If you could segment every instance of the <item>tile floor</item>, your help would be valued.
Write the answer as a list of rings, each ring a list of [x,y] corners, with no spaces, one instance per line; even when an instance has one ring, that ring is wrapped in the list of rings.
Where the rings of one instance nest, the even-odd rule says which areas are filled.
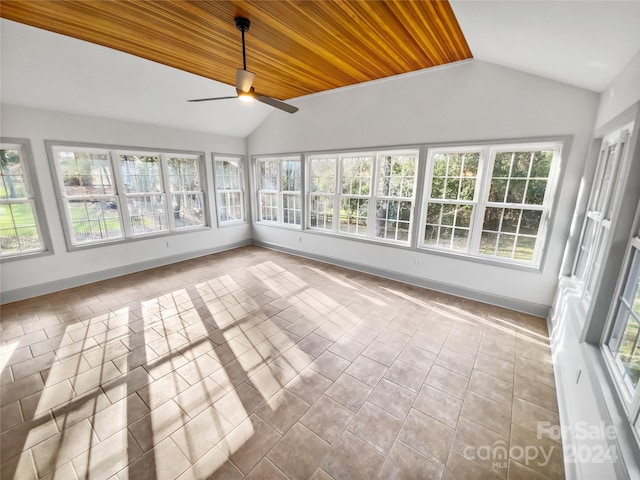
[[[247,247],[3,306],[0,351],[1,385],[1,478],[121,479],[404,479],[563,479],[562,445],[548,431],[559,421],[545,320],[256,247]]]

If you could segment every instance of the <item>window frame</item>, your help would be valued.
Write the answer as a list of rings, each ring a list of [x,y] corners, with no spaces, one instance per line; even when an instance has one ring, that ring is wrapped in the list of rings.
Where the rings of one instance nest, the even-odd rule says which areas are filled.
[[[260,225],[278,226],[295,230],[303,230],[305,214],[305,205],[303,201],[304,195],[304,184],[305,174],[304,163],[300,154],[285,154],[281,155],[262,155],[254,157],[255,186],[256,198],[254,204],[256,208],[255,222]],[[283,164],[286,162],[298,162],[300,175],[299,182],[300,190],[284,190],[283,185]],[[291,195],[298,197],[300,204],[300,224],[284,222],[284,195]],[[261,188],[262,184],[262,179],[260,175],[260,162],[274,162],[277,164],[276,181],[276,189],[267,189]],[[262,193],[274,195],[277,202],[275,206],[276,220],[262,219]]]
[[[603,333],[600,349],[613,382],[628,420],[640,443],[640,379],[634,389],[628,379],[622,364],[610,347],[610,343],[614,335],[614,331],[620,327],[622,309],[627,308],[637,321],[640,316],[632,310],[633,306],[627,305],[625,295],[631,281],[637,287],[640,270],[640,232],[630,240],[625,256],[623,267],[615,292],[608,318]]]
[[[605,260],[604,255],[608,247],[611,235],[611,215],[618,200],[615,190],[628,150],[632,124],[627,124],[604,138],[600,146],[598,160],[592,181],[592,187],[589,197],[571,273],[578,283],[581,293],[582,301],[586,309],[590,305],[593,291],[596,287]],[[615,147],[612,160],[609,178],[605,180],[605,174],[610,158],[608,154],[611,147]],[[604,182],[607,181],[607,188],[603,191]],[[599,204],[604,193],[604,200]]]
[[[4,199],[0,202],[4,204],[19,203],[31,203],[36,229],[39,239],[42,248],[35,250],[4,255],[0,255],[0,262],[7,262],[29,258],[33,258],[41,256],[50,255],[54,253],[49,230],[46,220],[45,210],[40,189],[30,140],[24,138],[4,137],[0,137],[0,149],[15,149],[20,151],[21,157],[21,164],[25,185],[27,188],[27,201],[17,202],[13,202],[8,199]]]
[[[495,142],[487,143],[450,144],[445,146],[434,145],[428,147],[425,175],[423,185],[424,190],[421,208],[420,227],[417,248],[426,251],[465,258],[493,264],[538,271],[542,272],[550,234],[550,227],[553,222],[558,193],[557,186],[561,183],[564,164],[563,158],[566,151],[566,139],[551,138],[540,140]],[[424,244],[424,238],[426,227],[426,218],[433,182],[434,158],[436,154],[441,153],[459,153],[480,152],[474,199],[474,210],[471,216],[470,228],[466,251],[429,245]],[[495,202],[489,201],[493,170],[497,152],[553,151],[553,157],[549,172],[545,194],[542,204]],[[522,211],[529,210],[538,210],[542,211],[539,227],[535,236],[536,242],[531,261],[521,260],[493,255],[480,254],[480,244],[485,213],[487,208],[518,209]],[[456,198],[455,203],[461,203]]]
[[[414,224],[416,215],[418,198],[420,172],[422,153],[420,147],[410,146],[396,147],[336,151],[334,152],[317,152],[305,154],[305,169],[310,173],[305,180],[307,191],[305,201],[307,208],[307,214],[305,218],[305,228],[311,232],[339,236],[352,239],[403,247],[413,247]],[[380,168],[380,161],[383,156],[415,155],[415,159],[412,192],[412,197],[405,197],[384,195],[379,192]],[[410,218],[408,222],[407,240],[398,240],[375,236],[377,205],[378,201],[411,202]],[[371,158],[371,170],[368,195],[345,193],[342,188],[344,176],[344,160],[354,158]],[[365,200],[367,204],[367,225],[363,234],[354,233],[341,229],[340,214],[342,202],[346,199],[352,199]],[[312,180],[312,161],[325,159],[334,160],[334,192],[314,192],[311,184]],[[332,197],[333,211],[332,228],[320,228],[312,225],[312,201],[313,197]],[[386,222],[390,220],[385,217]]]
[[[229,154],[211,153],[212,163],[212,167],[214,179],[214,189],[217,223],[219,228],[222,228],[235,225],[247,223],[247,214],[245,188],[245,155]],[[239,177],[238,181],[239,185],[239,189],[220,189],[218,175],[216,165],[217,159],[230,159],[238,161]],[[234,192],[240,194],[240,198],[241,218],[232,220],[222,220],[221,211],[221,204],[219,196],[222,192]]]
[[[89,143],[46,140],[45,141],[56,198],[63,223],[63,230],[68,252],[149,239],[211,229],[210,210],[207,194],[207,170],[204,152],[176,149],[165,149],[97,144]],[[114,191],[112,196],[116,199],[120,225],[122,230],[122,236],[117,238],[109,238],[80,243],[76,242],[64,190],[64,182],[57,158],[57,153],[65,150],[74,152],[95,151],[106,153],[113,177]],[[171,158],[192,158],[198,160],[198,171],[202,196],[203,224],[192,226],[177,226],[171,212],[172,197],[174,193],[171,189],[168,161]],[[121,167],[120,155],[157,156],[159,161],[158,169],[160,178],[161,191],[147,194],[138,192],[127,193]],[[131,216],[127,199],[148,195],[161,196],[166,217],[167,229],[133,235],[131,225]]]

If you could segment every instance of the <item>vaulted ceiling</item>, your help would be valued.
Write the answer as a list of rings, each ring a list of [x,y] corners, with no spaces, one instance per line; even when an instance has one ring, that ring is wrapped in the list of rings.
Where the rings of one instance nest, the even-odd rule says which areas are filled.
[[[233,86],[237,67],[242,67],[241,34],[236,30],[233,19],[237,14],[249,18],[252,26],[246,35],[247,51],[247,69],[256,73],[255,89],[263,94],[281,99],[293,98],[470,58],[472,54],[448,1],[344,0],[301,1],[297,0],[197,1],[171,0],[156,1],[140,0],[116,1],[3,0],[0,15],[8,19],[108,47]]]

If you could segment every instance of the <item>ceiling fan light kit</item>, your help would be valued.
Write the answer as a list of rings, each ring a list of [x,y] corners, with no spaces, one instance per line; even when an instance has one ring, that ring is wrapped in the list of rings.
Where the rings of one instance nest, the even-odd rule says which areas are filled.
[[[236,89],[237,95],[224,97],[206,98],[187,100],[190,102],[201,102],[236,98],[244,102],[252,102],[253,99],[292,114],[298,111],[298,108],[273,98],[258,94],[254,90],[253,85],[256,75],[246,69],[246,60],[245,33],[249,30],[250,24],[250,20],[244,17],[239,16],[234,19],[236,27],[242,34],[242,45],[243,67],[238,69],[236,75]]]

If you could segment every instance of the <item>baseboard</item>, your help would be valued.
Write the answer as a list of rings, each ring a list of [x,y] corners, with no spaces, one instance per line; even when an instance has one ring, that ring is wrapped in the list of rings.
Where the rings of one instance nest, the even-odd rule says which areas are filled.
[[[263,247],[345,268],[428,289],[505,308],[524,313],[546,318],[550,310],[550,306],[505,297],[441,282],[434,281],[395,271],[378,268],[367,265],[299,251],[273,243],[260,241],[254,239],[252,244]]]
[[[2,305],[84,285],[121,276],[132,273],[138,272],[204,256],[234,249],[252,244],[251,239],[214,248],[185,253],[127,265],[115,268],[72,277],[4,292],[0,292],[0,305]]]

